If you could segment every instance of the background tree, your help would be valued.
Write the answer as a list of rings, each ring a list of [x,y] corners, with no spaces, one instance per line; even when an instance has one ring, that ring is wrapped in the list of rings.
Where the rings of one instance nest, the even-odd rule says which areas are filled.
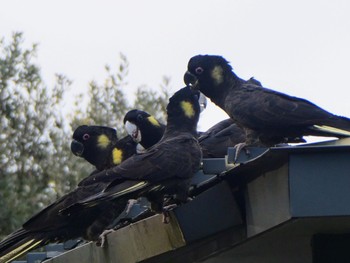
[[[129,103],[123,91],[127,88],[128,62],[125,55],[120,54],[120,61],[117,70],[113,74],[110,67],[106,66],[106,78],[102,85],[93,81],[89,83],[89,91],[85,94],[78,95],[72,109],[73,114],[64,117],[61,110],[64,106],[63,98],[72,84],[64,75],[57,75],[55,85],[49,89],[43,82],[39,66],[35,63],[37,45],[33,45],[28,49],[23,48],[23,35],[19,33],[14,33],[10,42],[0,40],[0,205],[1,209],[0,218],[0,238],[13,231],[37,211],[41,209],[76,186],[80,179],[89,175],[93,168],[90,164],[79,158],[72,155],[70,151],[70,144],[72,132],[78,125],[85,124],[105,125],[112,127],[117,127],[119,136],[123,136],[124,131],[122,121],[126,112],[134,107],[145,110],[159,118],[164,118],[165,114],[164,110],[168,102],[169,79],[164,77],[160,93],[143,86],[137,89],[135,103]],[[88,102],[84,109],[81,104],[86,98]]]
[[[59,110],[62,102],[62,97],[66,88],[70,82],[61,76],[57,76],[57,84],[52,89],[48,89],[42,82],[39,67],[31,61],[36,55],[36,44],[28,49],[22,49],[22,34],[16,32],[13,36],[11,43],[7,43],[2,39],[0,43],[0,131],[0,204],[1,208],[0,219],[0,233],[6,233],[19,226],[23,219],[29,217],[35,211],[39,209],[56,198],[58,192],[65,191],[61,187],[55,184],[54,180],[58,175],[66,177],[69,171],[65,161],[66,147],[68,140],[64,130],[64,120]]]
[[[127,85],[126,78],[128,71],[128,67],[129,63],[124,55],[120,53],[120,61],[118,70],[114,75],[111,71],[111,67],[105,65],[107,76],[102,84],[97,83],[96,81],[89,82],[88,99],[86,110],[82,110],[79,102],[84,100],[84,95],[80,94],[76,103],[74,104],[79,107],[76,112],[75,116],[73,116],[72,127],[76,127],[82,124],[86,124],[103,125],[116,128],[118,131],[123,130],[122,121],[124,116],[127,111],[129,106],[124,93],[123,88]]]
[[[166,108],[170,96],[169,92],[170,88],[170,78],[165,76],[164,76],[160,87],[161,93],[149,89],[145,86],[139,87],[136,92],[136,98],[133,107],[147,112],[155,117],[160,121],[165,124],[166,122]]]
[[[86,124],[103,125],[116,128],[118,132],[119,137],[125,135],[123,124],[123,120],[126,113],[130,110],[135,108],[146,111],[160,120],[165,124],[166,111],[166,107],[169,98],[170,82],[170,77],[164,77],[160,85],[160,89],[156,91],[144,85],[143,85],[136,90],[134,103],[130,104],[123,90],[128,90],[128,85],[127,78],[129,70],[129,63],[125,55],[120,52],[118,70],[113,73],[110,66],[105,66],[107,75],[102,84],[92,81],[89,83],[88,100],[86,110],[82,110],[80,101],[84,101],[84,94],[79,95],[75,103],[76,109],[72,118],[71,126],[76,127],[82,124]]]

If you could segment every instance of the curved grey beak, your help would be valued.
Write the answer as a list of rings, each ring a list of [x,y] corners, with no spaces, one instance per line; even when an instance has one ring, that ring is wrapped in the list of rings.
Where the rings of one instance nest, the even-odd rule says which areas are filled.
[[[186,85],[191,87],[192,89],[196,89],[196,88],[198,81],[197,77],[188,71],[186,71],[184,75],[184,81]]]
[[[74,155],[78,156],[82,156],[82,155],[84,151],[84,145],[76,140],[73,139],[71,143],[71,150]]]

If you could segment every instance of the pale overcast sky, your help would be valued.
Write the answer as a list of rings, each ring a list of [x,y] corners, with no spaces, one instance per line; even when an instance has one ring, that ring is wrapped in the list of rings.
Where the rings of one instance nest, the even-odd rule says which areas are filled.
[[[182,79],[190,57],[199,54],[216,54],[221,55],[231,62],[235,72],[241,77],[246,79],[253,76],[265,86],[288,94],[305,98],[334,113],[350,117],[350,85],[348,81],[350,66],[350,0],[295,0],[291,1],[271,0],[215,0],[179,0],[175,1],[155,0],[140,1],[74,0],[32,0],[0,0],[0,36],[10,39],[11,33],[15,31],[23,32],[27,44],[39,42],[38,59],[46,82],[50,87],[55,73],[63,73],[73,80],[74,89],[86,90],[90,80],[101,80],[105,78],[104,65],[117,66],[120,51],[126,55],[130,63],[129,85],[134,90],[143,83],[158,89],[163,75],[171,76],[173,92],[184,86]],[[225,117],[225,113],[218,109],[213,104],[201,116],[200,129],[204,130]]]

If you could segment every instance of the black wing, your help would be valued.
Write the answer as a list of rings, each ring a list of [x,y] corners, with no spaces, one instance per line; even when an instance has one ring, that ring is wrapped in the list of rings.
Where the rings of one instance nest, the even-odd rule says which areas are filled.
[[[302,126],[308,126],[316,124],[327,124],[327,121],[335,116],[307,100],[287,95],[282,93],[248,84],[244,89],[240,89],[234,96],[228,96],[225,104],[230,108],[227,112],[232,112],[231,116],[241,122],[244,126],[255,129],[259,129],[261,127],[279,127]]]

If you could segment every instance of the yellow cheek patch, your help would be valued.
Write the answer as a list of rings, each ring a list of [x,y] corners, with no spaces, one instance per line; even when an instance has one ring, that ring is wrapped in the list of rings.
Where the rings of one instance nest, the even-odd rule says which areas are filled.
[[[221,66],[215,66],[213,70],[211,72],[211,76],[213,79],[215,83],[216,84],[218,85],[222,83],[224,79],[223,74],[223,70]]]
[[[152,116],[150,116],[147,118],[149,122],[155,126],[160,126],[159,122]]]
[[[195,112],[193,106],[190,102],[186,101],[182,101],[180,104],[182,109],[183,109],[184,113],[187,117],[192,118],[195,114]]]
[[[98,142],[98,147],[102,148],[106,148],[110,143],[110,142],[109,138],[105,135],[100,135],[99,137],[98,135],[97,144]]]
[[[120,164],[122,161],[122,154],[123,156],[122,150],[116,148],[114,149],[113,149],[112,153],[113,159],[113,163],[116,165]]]

